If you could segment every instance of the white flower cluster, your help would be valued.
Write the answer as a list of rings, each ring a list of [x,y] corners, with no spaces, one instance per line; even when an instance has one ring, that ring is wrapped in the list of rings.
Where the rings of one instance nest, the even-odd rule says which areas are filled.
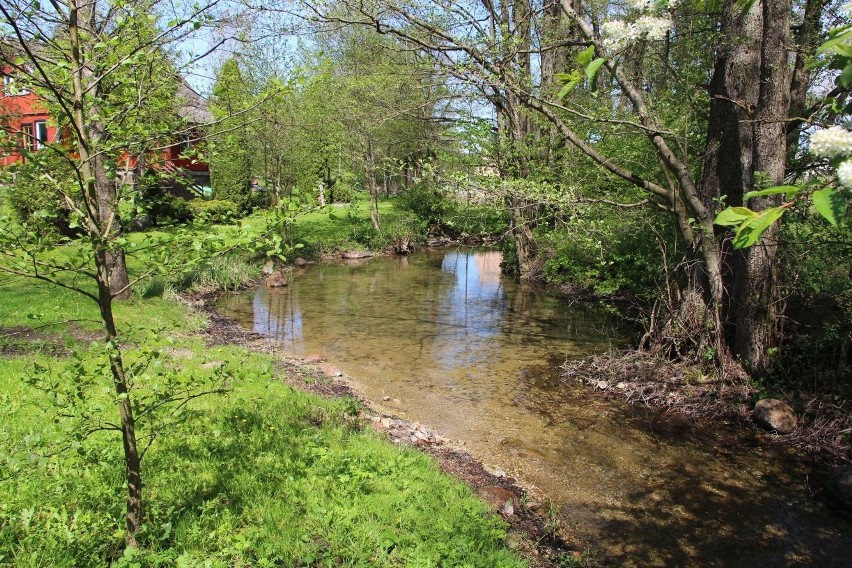
[[[632,8],[640,11],[644,11],[651,8],[654,4],[654,0],[627,0],[628,6]]]
[[[810,136],[810,152],[818,157],[834,158],[852,155],[852,133],[840,126],[833,126],[827,129],[817,131]]]
[[[849,189],[852,189],[852,160],[847,160],[838,167],[837,174],[840,184]]]
[[[655,41],[665,39],[666,35],[672,24],[671,19],[667,17],[660,17],[648,15],[643,15],[631,24],[621,20],[612,20],[602,23],[602,30],[605,36],[603,42],[605,46],[611,49],[619,49],[637,40],[644,39]]]

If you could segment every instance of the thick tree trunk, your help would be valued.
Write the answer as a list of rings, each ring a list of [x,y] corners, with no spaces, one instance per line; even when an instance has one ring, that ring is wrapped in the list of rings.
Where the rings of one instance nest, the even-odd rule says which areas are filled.
[[[708,209],[722,195],[729,205],[742,205],[744,193],[760,187],[783,183],[786,158],[786,122],[790,101],[790,76],[787,54],[790,38],[790,4],[784,0],[757,1],[745,15],[737,0],[726,0],[721,31],[725,41],[718,51],[710,90],[712,98],[702,183],[702,199]],[[775,265],[777,225],[767,231],[760,244],[736,251],[725,248],[723,270],[725,296],[722,307],[727,342],[749,371],[760,371],[765,365],[768,350],[774,343],[778,301],[773,271]],[[770,196],[751,200],[750,207],[757,209],[779,205],[781,196]]]

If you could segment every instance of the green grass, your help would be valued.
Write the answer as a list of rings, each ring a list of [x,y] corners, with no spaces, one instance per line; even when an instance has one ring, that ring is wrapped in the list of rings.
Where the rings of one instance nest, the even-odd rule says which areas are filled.
[[[209,559],[214,566],[519,566],[520,562],[502,547],[503,525],[460,483],[442,475],[424,454],[392,446],[371,432],[361,432],[351,417],[352,402],[323,400],[294,390],[271,375],[272,360],[232,346],[208,349],[198,341],[183,340],[177,356],[163,356],[161,364],[175,373],[202,373],[212,362],[233,375],[233,388],[227,395],[213,395],[194,401],[187,416],[153,444],[143,463],[147,519],[137,560],[143,565],[202,565]],[[73,437],[82,420],[56,417],[60,413],[43,393],[23,381],[40,364],[60,378],[71,364],[35,355],[0,360],[0,398],[4,428],[0,443],[0,565],[33,566],[100,566],[120,553],[122,541],[123,489],[120,439],[117,433],[100,432],[81,440]],[[86,408],[99,409],[105,419],[113,419],[107,385],[95,382]],[[142,438],[151,431],[141,422]]]
[[[100,336],[96,304],[78,294],[47,284],[0,275],[0,329],[29,327],[35,335],[26,341],[0,335],[0,392],[0,566],[290,566],[519,566],[524,564],[504,547],[504,525],[462,484],[442,474],[430,459],[416,451],[393,446],[372,431],[363,432],[352,415],[357,406],[353,401],[328,401],[293,390],[276,375],[274,359],[236,346],[208,347],[197,334],[207,320],[164,298],[138,296],[115,305],[138,413],[138,433],[143,448],[157,431],[143,462],[146,520],[139,550],[123,552],[124,489],[121,436],[106,428],[117,420],[117,409],[105,366],[104,347],[91,339]],[[228,393],[195,398],[174,414],[175,404],[149,415],[139,411],[166,393],[183,389],[194,392],[225,383]],[[319,217],[299,221],[311,224],[318,236],[331,239],[340,226],[326,215],[328,225]]]

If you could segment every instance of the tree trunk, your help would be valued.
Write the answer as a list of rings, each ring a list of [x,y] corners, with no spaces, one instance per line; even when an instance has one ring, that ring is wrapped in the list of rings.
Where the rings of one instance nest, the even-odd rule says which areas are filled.
[[[790,37],[790,6],[788,0],[758,0],[745,15],[737,0],[727,0],[723,11],[722,32],[724,43],[719,49],[710,88],[712,97],[702,183],[702,198],[708,209],[722,195],[729,205],[742,205],[745,192],[783,183],[786,158],[786,120],[790,104],[790,77],[787,54]],[[722,307],[727,342],[749,371],[756,372],[765,367],[768,350],[775,340],[778,301],[773,270],[775,265],[777,224],[765,233],[761,243],[749,248],[733,251],[728,246],[723,253],[724,302]],[[753,199],[750,206],[756,210],[780,204],[781,195]]]
[[[142,496],[141,458],[137,446],[134,416],[120,349],[114,344],[109,350],[109,363],[119,412],[125,463],[125,475],[127,490],[125,523],[126,531],[125,540],[128,547],[138,547],[136,536],[141,528],[143,519]],[[112,294],[107,283],[111,270],[108,265],[107,253],[97,255],[99,286],[99,306],[106,333],[106,340],[111,343],[116,340],[117,334],[112,311]]]
[[[378,211],[378,189],[375,176],[375,157],[372,142],[368,140],[367,145],[367,149],[365,174],[369,195],[369,205],[371,222],[373,229],[378,231],[380,227]]]
[[[74,129],[78,137],[78,150],[81,166],[81,185],[88,215],[86,226],[90,237],[94,242],[98,289],[98,302],[107,342],[111,345],[109,359],[111,373],[117,398],[125,459],[125,474],[127,485],[126,524],[126,545],[137,547],[136,537],[142,524],[142,499],[141,460],[136,446],[135,423],[120,351],[115,341],[117,336],[112,310],[115,288],[121,280],[120,273],[126,275],[121,247],[114,247],[114,240],[117,235],[117,218],[113,214],[115,203],[115,186],[110,184],[105,174],[104,165],[92,151],[101,139],[96,137],[104,131],[90,110],[97,105],[89,105],[89,116],[85,113],[87,97],[85,89],[93,75],[83,55],[80,20],[94,30],[95,2],[88,2],[78,7],[76,0],[68,0],[69,14],[69,37],[76,69],[72,76]]]

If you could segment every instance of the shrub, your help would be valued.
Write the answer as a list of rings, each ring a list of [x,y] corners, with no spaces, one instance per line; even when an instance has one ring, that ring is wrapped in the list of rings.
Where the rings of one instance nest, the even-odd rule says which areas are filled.
[[[16,164],[10,173],[15,174],[8,193],[8,202],[19,222],[34,230],[42,236],[75,236],[79,231],[71,225],[71,212],[62,196],[62,192],[73,194],[80,192],[75,186],[72,170],[67,163],[55,157],[41,155],[24,163]],[[51,172],[50,178],[44,175],[43,171]]]
[[[194,220],[199,223],[204,224],[225,224],[231,222],[239,216],[239,210],[236,204],[232,201],[220,200],[208,200],[196,199],[187,202],[188,207]]]
[[[441,224],[446,221],[447,217],[457,209],[457,203],[452,199],[437,185],[425,181],[414,186],[408,191],[400,195],[399,202],[401,208],[409,210],[426,222],[428,225]]]

